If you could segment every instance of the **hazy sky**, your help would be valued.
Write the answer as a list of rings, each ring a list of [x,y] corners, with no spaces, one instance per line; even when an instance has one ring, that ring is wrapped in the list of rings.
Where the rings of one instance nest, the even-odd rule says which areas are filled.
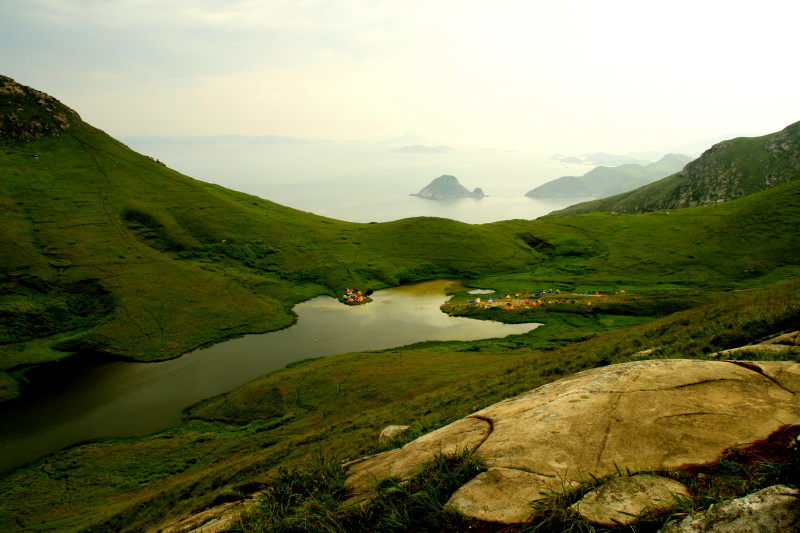
[[[85,120],[115,136],[138,134],[276,134],[310,139],[379,140],[417,132],[408,142],[566,153],[656,150],[723,135],[760,135],[776,131],[800,119],[800,71],[797,67],[799,3],[795,0],[726,1],[559,0],[1,0],[0,5],[0,73],[47,92],[79,112]]]

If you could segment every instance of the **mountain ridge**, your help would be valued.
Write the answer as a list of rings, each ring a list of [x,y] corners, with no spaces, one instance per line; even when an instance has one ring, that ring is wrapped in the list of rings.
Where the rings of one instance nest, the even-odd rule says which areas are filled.
[[[579,177],[575,176],[564,176],[545,183],[527,192],[524,196],[536,198],[593,196],[601,198],[627,191],[641,186],[672,174],[684,167],[693,158],[680,154],[666,154],[660,160],[645,165],[632,163],[618,165],[613,167],[605,166],[599,166]]]
[[[693,161],[687,164],[681,172],[631,191],[606,198],[582,203],[550,213],[554,215],[570,215],[595,212],[641,213],[714,204],[728,201],[761,191],[785,182],[800,179],[800,122],[795,122],[778,132],[758,137],[743,137],[727,140],[714,145]]]

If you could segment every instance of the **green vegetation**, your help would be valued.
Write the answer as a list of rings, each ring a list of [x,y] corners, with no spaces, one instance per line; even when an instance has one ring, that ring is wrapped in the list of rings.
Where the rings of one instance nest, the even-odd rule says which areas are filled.
[[[50,97],[0,78],[0,207],[0,400],[16,396],[26,368],[72,355],[88,353],[147,361],[174,357],[200,345],[244,333],[270,331],[292,324],[292,305],[318,294],[337,295],[343,286],[375,289],[432,278],[460,277],[472,286],[508,293],[545,289],[609,294],[592,305],[564,304],[513,311],[472,309],[464,305],[467,294],[456,295],[449,312],[505,321],[541,321],[545,325],[529,334],[471,342],[423,343],[389,350],[344,354],[295,364],[189,408],[183,424],[152,435],[84,443],[0,476],[0,531],[139,531],[177,515],[241,497],[277,478],[271,486],[308,484],[309,475],[289,467],[327,453],[342,461],[378,451],[375,435],[385,424],[408,423],[421,434],[488,405],[584,369],[642,358],[704,358],[717,351],[756,341],[800,325],[800,181],[788,182],[725,204],[640,215],[599,213],[471,225],[433,217],[376,224],[354,224],[315,216],[183,176],[109,138]],[[472,464],[443,458],[415,486],[385,486],[384,511],[352,519],[376,527],[451,527],[430,494],[441,478]],[[301,492],[282,509],[257,511],[252,520],[294,522],[298,506],[329,517],[340,494],[333,471],[330,497]],[[752,144],[738,140],[746,157]]]
[[[188,420],[178,427],[146,437],[108,440],[74,447],[0,476],[0,529],[42,531],[55,528],[73,532],[93,525],[97,530],[134,531],[254,490],[283,469],[326,453],[337,460],[353,459],[379,451],[377,433],[388,424],[409,424],[422,434],[506,398],[588,368],[645,358],[709,358],[714,352],[755,342],[800,324],[800,279],[753,290],[708,293],[708,303],[637,325],[610,330],[592,318],[576,320],[577,329],[567,320],[544,325],[530,334],[468,342],[425,343],[389,350],[338,355],[304,362],[262,377],[231,392],[200,403],[187,411]]]
[[[82,137],[72,133],[0,149],[0,168],[8,177],[0,186],[4,204],[0,263],[7,287],[23,285],[23,279],[37,279],[45,298],[57,293],[56,287],[100,285],[109,297],[98,305],[90,320],[53,324],[56,314],[38,326],[50,336],[31,339],[8,329],[11,322],[23,322],[28,302],[4,306],[0,335],[6,342],[0,370],[10,371],[85,350],[133,359],[155,360],[173,357],[198,346],[243,333],[267,331],[292,324],[291,305],[316,294],[337,294],[344,285],[372,289],[438,277],[468,277],[485,286],[518,288],[533,283],[594,290],[746,287],[796,275],[799,239],[793,223],[800,218],[800,192],[794,183],[718,206],[642,216],[598,214],[472,225],[432,217],[377,224],[355,224],[324,219],[187,178],[127,149],[101,133],[86,133]]]
[[[572,512],[570,507],[590,491],[616,477],[636,475],[623,471],[573,487],[568,487],[532,504],[530,524],[513,526],[482,523],[442,509],[455,490],[482,470],[480,462],[466,452],[450,457],[438,456],[407,483],[401,485],[388,478],[376,485],[371,500],[364,505],[347,505],[343,467],[329,456],[323,456],[289,469],[282,469],[265,487],[257,502],[243,513],[239,521],[229,530],[247,532],[292,532],[411,531],[420,532],[501,531],[505,533],[561,533],[567,531],[583,533],[620,532],[657,532],[666,523],[733,498],[741,497],[771,485],[795,483],[800,475],[800,451],[792,442],[800,430],[794,429],[781,434],[768,446],[732,450],[716,463],[706,467],[666,472],[641,472],[673,478],[687,486],[690,496],[676,500],[671,509],[645,515],[632,526],[603,527],[592,525]]]
[[[449,457],[439,455],[406,483],[400,484],[390,479],[385,480],[376,486],[374,497],[364,505],[346,506],[347,492],[344,487],[345,475],[341,465],[327,457],[318,458],[306,466],[280,470],[275,479],[266,487],[257,504],[245,512],[231,531],[296,533],[314,531],[345,532],[362,531],[461,531],[469,522],[455,513],[443,511],[443,506],[458,488],[481,471],[479,462],[466,452]]]
[[[14,294],[14,301],[4,299],[0,312],[0,372],[12,372],[75,353],[92,352],[145,361],[175,357],[198,346],[240,334],[278,329],[293,323],[292,305],[319,294],[337,295],[344,285],[373,289],[442,276],[467,276],[483,272],[516,270],[540,259],[537,254],[501,228],[469,225],[441,219],[416,219],[383,224],[355,224],[326,219],[188,178],[127,147],[81,121],[76,114],[53,99],[44,100],[35,91],[9,83],[6,77],[0,111],[16,117],[15,128],[3,129],[0,150],[0,280],[4,294]],[[59,301],[67,287],[87,287],[84,297],[95,298],[95,284],[107,293],[87,317],[63,319],[68,305]],[[53,126],[27,136],[23,119]],[[46,300],[54,300],[52,313],[38,312]],[[3,388],[5,398],[14,394],[15,385]],[[31,312],[38,316],[38,323],[30,324]],[[70,117],[61,124],[51,116]]]
[[[15,287],[35,278],[44,296],[58,298],[60,287],[99,284],[109,297],[96,305],[91,320],[60,320],[60,313],[41,313],[36,337],[8,329],[11,322],[25,323],[29,307],[25,297],[3,307],[0,334],[4,355],[0,360],[1,373],[86,351],[139,360],[172,358],[198,346],[248,332],[264,332],[292,324],[291,305],[318,294],[336,294],[345,286],[374,289],[438,277],[486,278],[491,287],[516,279],[604,290],[634,286],[719,287],[747,286],[789,277],[796,274],[798,239],[793,223],[800,218],[797,187],[790,184],[719,206],[641,217],[601,214],[472,225],[437,218],[419,218],[379,224],[356,224],[327,219],[188,178],[130,149],[80,120],[75,113],[48,96],[7,82],[11,95],[0,101],[0,110],[16,117],[15,127],[4,130],[0,153],[0,272],[7,291],[22,293]],[[24,133],[24,120],[49,125],[32,137]]]
[[[641,213],[714,204],[739,198],[762,191],[781,183],[797,180],[800,175],[800,165],[795,155],[800,149],[800,121],[788,126],[782,131],[756,138],[736,138],[715,145],[696,160],[688,164],[681,172],[658,181],[618,195],[582,203],[554,212],[559,215],[571,215],[595,212],[612,212]]]

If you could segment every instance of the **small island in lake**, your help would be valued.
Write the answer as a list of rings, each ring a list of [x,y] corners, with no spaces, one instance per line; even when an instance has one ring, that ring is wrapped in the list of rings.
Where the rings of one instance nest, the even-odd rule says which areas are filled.
[[[360,305],[368,303],[373,300],[369,297],[373,291],[369,289],[362,293],[362,291],[356,288],[345,288],[345,293],[339,300],[348,305]]]
[[[477,188],[472,191],[470,191],[461,184],[455,176],[449,175],[443,175],[435,179],[418,193],[410,195],[435,200],[441,200],[466,197],[477,198],[482,198],[486,196],[481,188]]]

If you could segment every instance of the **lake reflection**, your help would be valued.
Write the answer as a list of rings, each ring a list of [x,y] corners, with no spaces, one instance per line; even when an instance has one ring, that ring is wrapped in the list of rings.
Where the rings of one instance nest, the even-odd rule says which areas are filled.
[[[390,348],[428,340],[475,340],[528,332],[539,324],[505,324],[449,316],[440,311],[447,288],[458,285],[446,279],[375,292],[372,304],[346,307],[331,297],[318,297],[294,306],[299,321],[290,328],[265,334],[244,336],[189,353],[177,359],[156,363],[113,362],[75,365],[57,370],[57,375],[35,381],[23,397],[5,404],[0,415],[0,472],[77,442],[105,437],[147,434],[178,424],[184,408],[202,399],[231,390],[257,377],[302,359],[363,350]]]

